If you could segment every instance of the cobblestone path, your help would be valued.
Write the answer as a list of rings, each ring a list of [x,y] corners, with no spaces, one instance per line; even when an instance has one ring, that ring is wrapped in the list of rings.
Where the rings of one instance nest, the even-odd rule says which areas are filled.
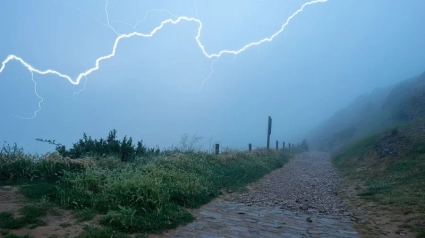
[[[220,197],[192,212],[197,219],[191,223],[160,235],[154,235],[150,237],[170,237],[175,238],[192,237],[207,238],[230,237],[263,237],[267,238],[280,237],[338,237],[349,238],[360,237],[352,226],[351,217],[352,213],[343,209],[343,202],[339,201],[336,194],[337,185],[340,181],[330,163],[328,154],[322,153],[304,153],[297,156],[282,168],[276,170],[254,183],[248,186],[248,191],[243,193],[230,193]]]

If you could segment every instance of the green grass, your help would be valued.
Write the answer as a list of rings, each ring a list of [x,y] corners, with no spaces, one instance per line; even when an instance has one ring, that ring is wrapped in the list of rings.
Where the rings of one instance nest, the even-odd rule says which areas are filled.
[[[118,232],[110,228],[98,227],[90,226],[86,226],[85,228],[84,226],[84,231],[76,238],[102,238],[106,237],[111,238],[127,238],[129,237],[125,234],[120,232]]]
[[[36,228],[34,227],[45,225],[45,223],[40,218],[46,215],[49,208],[47,204],[37,204],[33,205],[26,205],[21,208],[19,212],[21,216],[17,218],[10,212],[0,212],[0,228],[7,229],[16,229],[24,227],[29,225],[29,228]]]
[[[374,148],[378,147],[378,140],[379,134],[371,136],[344,147],[332,155],[332,162],[347,177],[353,179],[359,179],[365,182],[366,186],[366,190],[360,191],[358,195],[363,199],[379,203],[385,205],[390,205],[398,208],[406,213],[412,213],[425,214],[425,141],[415,133],[403,134],[408,137],[410,142],[408,149],[399,156],[389,156],[381,158],[374,153]],[[421,238],[425,236],[425,220],[423,215],[420,219],[407,221],[403,226],[417,232]],[[393,130],[391,135],[395,136],[402,132]]]
[[[380,134],[376,134],[366,138],[356,141],[348,145],[343,147],[338,151],[332,154],[332,161],[335,166],[349,176],[354,176],[359,174],[355,173],[355,172],[360,170],[363,165],[366,154],[371,151],[376,145],[376,141]]]
[[[76,211],[75,215],[77,219],[77,222],[89,221],[93,219],[95,215],[95,212],[93,210],[86,208],[79,210]]]
[[[0,171],[3,175],[3,182],[18,181],[21,185],[20,190],[26,197],[37,200],[43,199],[65,208],[75,209],[77,221],[91,220],[95,214],[102,214],[100,221],[104,228],[90,228],[83,233],[81,237],[104,237],[96,234],[112,234],[111,231],[115,231],[116,237],[122,237],[120,232],[129,233],[145,233],[160,232],[193,221],[194,217],[185,208],[196,208],[210,201],[219,194],[222,189],[236,189],[256,180],[275,169],[283,166],[291,156],[299,151],[295,149],[281,151],[269,150],[260,150],[249,152],[224,152],[219,155],[200,152],[193,152],[189,153],[173,151],[148,159],[144,158],[128,163],[120,163],[118,158],[109,157],[106,162],[101,159],[63,160],[56,156],[32,161],[28,157],[15,159],[11,162],[0,162]],[[12,168],[13,173],[2,170]]]
[[[56,181],[67,171],[75,172],[82,171],[92,164],[93,164],[93,161],[85,159],[78,159],[74,160],[67,158],[63,158],[56,153],[51,153],[43,156],[39,156],[22,154],[18,154],[13,157],[5,157],[0,154],[0,181],[5,182],[14,182],[24,180],[22,181],[41,179],[47,181]]]

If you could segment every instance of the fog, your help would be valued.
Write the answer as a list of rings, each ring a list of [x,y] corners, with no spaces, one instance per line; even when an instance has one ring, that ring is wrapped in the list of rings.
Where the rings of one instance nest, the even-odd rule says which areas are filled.
[[[282,32],[271,41],[249,48],[237,55],[223,54],[219,59],[210,59],[203,54],[195,39],[199,25],[195,22],[183,21],[177,24],[167,24],[150,38],[132,37],[119,41],[115,56],[100,63],[100,68],[75,86],[65,79],[52,74],[42,75],[34,73],[38,96],[43,98],[39,112],[39,98],[35,92],[31,73],[19,61],[8,61],[0,75],[0,141],[15,142],[27,151],[41,153],[54,150],[53,146],[37,142],[36,138],[51,139],[69,146],[85,133],[95,138],[106,137],[110,130],[117,129],[119,139],[126,135],[145,142],[150,147],[166,148],[178,145],[183,134],[201,136],[203,149],[208,149],[213,142],[233,149],[246,149],[250,142],[255,147],[264,147],[266,143],[268,115],[273,119],[271,141],[299,143],[318,125],[354,100],[357,96],[420,74],[425,70],[425,33],[423,29],[425,1],[419,0],[404,1],[330,0],[307,6],[289,22]],[[0,62],[13,54],[40,70],[54,69],[75,79],[81,73],[93,67],[97,58],[110,54],[117,36],[108,24],[104,1],[21,1],[0,1]],[[110,24],[120,35],[137,31],[147,35],[164,20],[175,17],[164,11],[151,11],[146,15],[150,9],[166,9],[176,16],[186,16],[199,19],[202,23],[200,40],[209,54],[217,53],[224,49],[237,50],[248,44],[273,35],[306,1],[259,0],[241,1],[126,1],[110,0],[107,6]],[[139,24],[136,28],[117,21]]]

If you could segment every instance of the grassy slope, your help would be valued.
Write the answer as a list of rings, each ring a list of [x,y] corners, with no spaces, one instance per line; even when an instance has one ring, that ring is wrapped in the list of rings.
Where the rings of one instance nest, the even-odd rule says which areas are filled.
[[[398,138],[407,138],[408,143],[398,156],[388,156],[380,157],[378,152],[381,140],[381,134],[377,134],[358,141],[344,147],[332,155],[332,160],[335,166],[346,176],[351,179],[359,179],[365,182],[367,189],[357,194],[363,199],[385,205],[390,205],[402,210],[407,214],[412,213],[418,214],[405,221],[403,227],[408,228],[417,233],[419,237],[425,237],[425,141],[422,132],[415,131],[415,126],[409,126],[399,131],[397,130],[386,132],[396,138],[396,144]]]
[[[358,96],[353,102],[343,109],[338,111],[327,120],[314,131],[309,139],[312,148],[320,150],[331,151],[339,146],[361,138],[399,124],[425,118],[425,82],[425,72],[417,76],[386,87],[381,89],[376,89],[370,93]],[[352,134],[344,132],[351,129],[356,131]]]
[[[184,209],[197,207],[208,202],[219,194],[221,189],[241,187],[260,178],[267,173],[282,166],[297,151],[293,150],[277,151],[258,150],[251,152],[237,152],[223,153],[217,156],[205,153],[173,153],[156,157],[152,159],[123,164],[116,158],[97,160],[88,159],[80,160],[67,160],[53,154],[44,158],[33,159],[30,155],[11,159],[0,158],[0,179],[5,183],[16,183],[30,185],[21,187],[21,191],[25,196],[37,200],[47,200],[62,207],[76,209],[83,219],[92,217],[91,213],[98,213],[103,215],[100,221],[106,230],[95,228],[88,229],[80,237],[95,237],[103,232],[116,231],[117,236],[121,236],[120,232],[129,233],[133,232],[144,233],[159,232],[166,229],[170,229],[189,222],[195,219]],[[0,221],[2,217],[9,219],[11,214],[1,214]],[[3,228],[9,228],[10,224],[6,225],[0,223]]]

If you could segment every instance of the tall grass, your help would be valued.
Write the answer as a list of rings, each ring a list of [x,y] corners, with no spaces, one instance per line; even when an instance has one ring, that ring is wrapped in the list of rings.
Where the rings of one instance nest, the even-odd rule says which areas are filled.
[[[293,150],[276,151],[270,150],[258,150],[250,152],[239,152],[235,151],[216,155],[200,152],[181,152],[175,150],[162,153],[155,157],[135,159],[132,163],[121,163],[120,158],[112,157],[97,159],[88,158],[82,159],[71,159],[63,158],[56,153],[38,157],[26,155],[5,158],[0,156],[0,180],[4,182],[22,181],[29,186],[22,186],[20,191],[29,198],[38,199],[44,198],[66,208],[76,209],[80,211],[93,211],[102,215],[100,223],[116,231],[127,232],[157,232],[190,222],[195,218],[184,208],[195,208],[208,202],[219,194],[221,189],[239,187],[256,180],[272,170],[282,166],[297,151]]]
[[[0,181],[27,179],[33,180],[39,178],[48,181],[57,181],[61,175],[62,176],[64,172],[69,171],[76,172],[84,170],[94,163],[88,159],[74,159],[64,158],[55,153],[49,153],[42,156],[32,155],[28,155],[21,153],[14,156],[5,156],[0,153]]]

